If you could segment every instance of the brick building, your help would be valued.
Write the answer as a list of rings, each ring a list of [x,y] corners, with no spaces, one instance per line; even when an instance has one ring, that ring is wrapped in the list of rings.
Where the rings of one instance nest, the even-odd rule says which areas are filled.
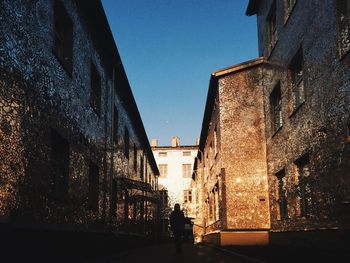
[[[200,177],[201,168],[205,170],[203,161],[210,150],[211,132],[215,131],[216,123],[222,123],[218,127],[219,138],[223,139],[222,130],[230,131],[229,139],[218,150],[218,156],[226,154],[227,162],[219,165],[226,179],[235,176],[234,172],[229,173],[227,167],[233,165],[241,177],[240,181],[234,181],[230,184],[225,183],[226,191],[247,196],[248,200],[252,199],[251,192],[261,200],[265,191],[254,186],[240,191],[241,183],[251,178],[246,171],[239,172],[241,168],[255,160],[256,151],[244,156],[253,147],[257,133],[262,136],[260,152],[262,160],[265,153],[265,166],[261,163],[259,169],[262,173],[267,173],[269,198],[265,202],[269,204],[269,221],[266,225],[269,230],[269,241],[294,243],[302,242],[310,244],[320,242],[330,244],[348,237],[350,209],[349,154],[349,110],[350,106],[349,95],[350,79],[349,60],[350,38],[348,33],[350,17],[348,10],[350,2],[342,0],[314,1],[250,0],[248,6],[246,15],[257,15],[259,48],[259,59],[221,70],[212,74],[201,135],[200,150],[197,163],[194,185],[200,185],[199,180],[205,181],[205,173]],[[219,206],[219,224],[225,221],[225,216],[239,222],[238,210],[230,211],[230,207],[235,207],[240,203],[236,200],[230,199],[218,188],[218,200],[227,205]],[[205,213],[197,219],[205,227],[200,235],[214,233],[207,224],[208,218]],[[233,95],[220,93],[224,88],[235,94],[234,100],[227,104],[223,103]],[[211,189],[204,185],[202,203],[206,201]],[[218,94],[212,92],[213,81],[218,83]],[[249,110],[243,107],[253,107],[258,115],[251,115]],[[266,216],[264,205],[262,210],[254,209],[255,216],[261,212]],[[233,230],[237,230],[248,222],[234,225]],[[223,177],[217,168],[219,186]],[[236,144],[239,139],[243,148],[239,151]],[[241,208],[244,210],[251,207],[253,202]],[[240,98],[250,90],[249,97]],[[227,120],[220,116],[232,116]],[[252,63],[256,63],[255,67],[248,67]],[[230,151],[225,153],[225,149],[229,147]],[[254,97],[253,103],[248,103]],[[241,157],[241,162],[235,163]],[[240,127],[246,123],[250,125]]]
[[[5,1],[0,2],[0,199],[0,223],[13,228],[20,227],[103,231],[108,230],[129,232],[154,235],[154,223],[157,218],[157,180],[159,172],[153,155],[125,72],[100,1],[53,0],[49,1]]]
[[[198,196],[197,200],[198,206],[194,229],[196,241],[200,241],[203,234],[203,241],[218,243],[222,245],[234,243],[243,245],[248,244],[266,244],[268,240],[269,219],[266,156],[264,112],[263,101],[263,91],[259,88],[263,59],[258,59],[213,72],[211,77],[200,138],[199,150],[194,169],[194,184]]]

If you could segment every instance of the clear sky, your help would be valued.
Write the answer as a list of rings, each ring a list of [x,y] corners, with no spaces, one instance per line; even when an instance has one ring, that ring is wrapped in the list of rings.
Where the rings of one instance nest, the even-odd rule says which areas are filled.
[[[160,145],[171,145],[171,136],[178,135],[181,145],[193,145],[200,134],[209,82],[211,72],[229,66],[258,57],[256,16],[245,16],[248,0],[102,0],[103,5],[117,46],[149,140],[156,137]]]

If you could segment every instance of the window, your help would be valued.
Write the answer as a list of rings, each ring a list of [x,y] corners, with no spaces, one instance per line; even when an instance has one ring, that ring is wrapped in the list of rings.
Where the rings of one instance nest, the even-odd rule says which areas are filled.
[[[293,112],[296,110],[302,105],[305,100],[304,82],[303,80],[304,76],[303,71],[303,56],[302,49],[300,49],[297,53],[293,59],[291,64],[290,67],[292,86],[292,94]]]
[[[339,55],[341,59],[350,49],[350,0],[337,0],[337,7],[338,29],[338,37]]]
[[[278,83],[275,87],[270,95],[270,102],[271,114],[272,128],[273,134],[281,128],[283,124],[282,115],[282,107],[281,92],[280,83]]]
[[[215,126],[214,133],[214,154],[215,158],[218,152],[217,147],[217,126]]]
[[[285,187],[285,171],[284,169],[280,171],[276,174],[276,175],[278,183],[278,199],[279,209],[280,219],[284,219],[287,218],[288,215],[287,210],[287,203]]]
[[[219,207],[219,190],[218,183],[216,183],[211,193],[211,198],[213,199],[212,204],[213,208],[212,209],[213,214],[212,216],[214,221],[215,221],[219,220],[219,216],[220,212]]]
[[[192,191],[190,190],[184,190],[184,203],[191,203],[192,201]]]
[[[209,159],[210,169],[213,165],[213,150],[212,143],[210,143],[209,150]]]
[[[140,171],[139,169],[140,173],[140,178],[143,182],[144,178],[144,160],[142,156],[140,159]]]
[[[276,44],[278,39],[277,32],[276,12],[276,2],[275,0],[272,4],[269,14],[268,13],[266,24],[267,28],[267,50],[269,54],[271,53]]]
[[[112,129],[113,138],[113,142],[116,143],[118,142],[118,112],[116,106],[114,106],[113,118]]]
[[[91,65],[91,87],[90,100],[90,104],[91,106],[98,115],[100,115],[100,111],[101,95],[101,85],[100,76],[94,64],[92,62]]]
[[[113,179],[112,182],[111,196],[110,203],[110,213],[113,217],[114,216],[116,215],[117,201],[117,183],[116,179]]]
[[[161,157],[166,157],[167,156],[167,152],[159,152],[158,156]]]
[[[183,156],[191,156],[191,152],[189,151],[183,151]]]
[[[285,22],[287,21],[297,1],[298,0],[284,0],[284,14]]]
[[[144,179],[146,181],[147,181],[148,167],[148,163],[147,156],[145,156],[145,161],[144,159],[145,164]]]
[[[134,170],[137,171],[137,148],[135,143],[133,147],[134,159],[134,164],[133,167],[134,165]]]
[[[308,215],[311,198],[311,190],[309,180],[310,180],[309,175],[310,175],[309,166],[309,156],[306,154],[300,158],[296,161],[295,162],[295,172],[297,184],[299,201],[300,216],[304,216]]]
[[[168,173],[168,165],[166,164],[160,164],[159,167],[160,176],[164,178],[167,177]]]
[[[183,177],[186,178],[191,177],[191,164],[184,164],[182,165]]]
[[[73,57],[73,25],[71,20],[63,4],[60,0],[56,0],[54,6],[54,35],[53,52],[63,67],[69,74],[70,76],[72,75]]]
[[[89,185],[88,204],[88,208],[92,210],[96,210],[98,209],[98,205],[99,193],[98,194],[99,188],[99,168],[95,163],[91,162],[90,161],[89,168]]]
[[[129,138],[129,132],[127,128],[125,128],[124,133],[124,153],[125,157],[129,159],[129,143],[130,145]]]
[[[53,186],[52,193],[54,198],[61,201],[66,201],[68,198],[68,191],[69,169],[69,154],[70,150],[68,141],[59,134],[53,129],[51,132],[51,171]]]

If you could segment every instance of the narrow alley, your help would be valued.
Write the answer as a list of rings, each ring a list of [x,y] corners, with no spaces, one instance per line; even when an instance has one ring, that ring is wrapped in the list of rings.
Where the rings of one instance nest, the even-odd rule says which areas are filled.
[[[148,1],[98,0],[0,0],[0,263],[158,263],[186,262],[195,263],[264,262],[275,263],[344,262],[350,253],[350,0],[243,0],[239,1],[157,0]],[[185,241],[182,253],[176,254],[173,238],[179,252],[181,240]]]
[[[188,243],[184,244],[182,254],[176,254],[172,243],[166,243],[160,245],[140,248],[131,250],[108,257],[86,262],[87,263],[136,263],[145,261],[155,263],[165,263],[163,262],[171,263],[180,262],[185,263],[189,262],[194,263],[244,263],[242,262],[251,263],[249,262],[263,263],[263,261],[241,255],[236,253],[221,249],[219,250],[213,247],[202,245],[196,245]]]

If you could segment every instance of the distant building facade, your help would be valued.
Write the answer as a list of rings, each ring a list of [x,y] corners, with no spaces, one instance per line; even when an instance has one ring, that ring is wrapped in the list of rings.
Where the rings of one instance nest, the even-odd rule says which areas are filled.
[[[158,214],[157,180],[159,172],[152,152],[117,49],[100,1],[53,0],[49,1],[0,1],[0,47],[0,194],[0,222],[15,227],[29,226],[33,228],[103,230],[133,232],[150,235],[154,235],[154,224]]]
[[[259,240],[274,243],[293,243],[303,240],[310,243],[324,242],[330,244],[349,237],[350,207],[350,160],[349,127],[350,93],[349,20],[349,1],[336,0],[328,1],[294,1],[270,0],[258,1],[250,0],[248,6],[247,15],[257,15],[260,58],[213,72],[211,79],[202,127],[199,151],[195,162],[193,187],[202,192],[202,197],[196,204],[207,208],[199,212],[196,219],[196,233],[199,238],[222,244],[254,243]],[[269,234],[252,241],[248,239],[264,228]],[[241,232],[241,228],[246,230],[246,238],[236,239],[234,233]],[[225,234],[224,228],[230,229],[230,235]]]
[[[159,181],[158,179],[159,189],[166,189],[168,193],[170,212],[173,208],[175,203],[179,203],[184,211],[185,215],[190,217],[191,207],[193,203],[193,194],[190,185],[192,178],[193,163],[199,146],[193,145],[180,145],[180,140],[177,136],[172,137],[172,142],[171,146],[158,146],[156,139],[152,140],[151,144],[153,153],[160,172]]]

